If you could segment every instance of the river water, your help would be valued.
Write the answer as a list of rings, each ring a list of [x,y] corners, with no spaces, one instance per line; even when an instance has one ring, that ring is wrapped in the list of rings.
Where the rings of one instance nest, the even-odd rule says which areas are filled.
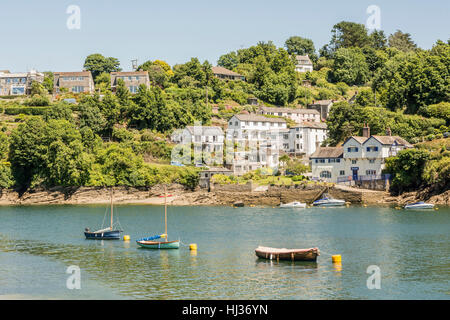
[[[316,208],[302,209],[205,207],[168,207],[168,228],[169,240],[181,239],[183,245],[177,250],[153,250],[138,248],[136,238],[164,233],[164,208],[159,206],[116,206],[116,212],[125,235],[130,235],[131,241],[105,241],[85,240],[83,233],[85,227],[96,228],[109,221],[107,207],[93,206],[34,206],[0,207],[0,298],[35,299],[450,299],[450,208],[442,207],[435,211],[408,211],[385,207]],[[259,260],[253,251],[258,245],[291,248],[304,248],[317,247],[323,252],[316,263]],[[71,274],[66,273],[68,267],[74,265],[80,268],[80,289],[68,289],[66,283]],[[368,266],[378,266],[380,271],[380,289],[368,289],[367,280],[372,274],[367,272]],[[330,254],[341,254],[342,265],[332,263]],[[186,245],[196,243],[199,250],[191,252]]]

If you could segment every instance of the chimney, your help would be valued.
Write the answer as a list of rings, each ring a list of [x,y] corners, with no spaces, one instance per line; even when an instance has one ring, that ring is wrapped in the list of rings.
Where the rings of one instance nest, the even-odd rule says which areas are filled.
[[[365,122],[363,129],[363,137],[369,138],[370,136],[370,128]]]
[[[391,136],[391,131],[390,127],[387,127],[386,130],[386,134],[387,136]]]

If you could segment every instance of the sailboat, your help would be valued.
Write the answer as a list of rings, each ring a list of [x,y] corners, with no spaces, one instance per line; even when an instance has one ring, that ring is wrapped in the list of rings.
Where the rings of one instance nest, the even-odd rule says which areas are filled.
[[[121,230],[114,230],[113,219],[114,210],[113,207],[113,190],[111,187],[111,193],[110,214],[110,226],[104,229],[99,230],[92,232],[91,232],[89,228],[85,228],[85,232],[84,232],[86,239],[103,240],[115,240],[120,239],[120,234]]]
[[[145,238],[143,238],[136,240],[137,244],[143,248],[154,249],[178,249],[180,245],[180,240],[172,241],[168,241],[167,230],[167,197],[166,186],[164,189],[164,196],[165,202],[164,200],[165,216],[165,233],[163,234]],[[157,239],[164,239],[164,241],[160,241]]]

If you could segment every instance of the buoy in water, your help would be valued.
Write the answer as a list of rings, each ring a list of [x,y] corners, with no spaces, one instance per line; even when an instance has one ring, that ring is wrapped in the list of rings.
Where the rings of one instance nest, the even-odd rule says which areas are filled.
[[[197,244],[190,244],[189,247],[190,250],[197,250]]]
[[[332,255],[332,262],[335,263],[341,263],[341,255]]]
[[[124,235],[123,240],[124,241],[129,241],[130,240],[130,236],[128,235]]]

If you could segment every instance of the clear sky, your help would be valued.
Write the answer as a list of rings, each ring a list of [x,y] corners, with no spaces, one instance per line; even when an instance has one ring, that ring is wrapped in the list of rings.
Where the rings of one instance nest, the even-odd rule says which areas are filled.
[[[214,65],[222,54],[255,44],[259,41],[272,41],[278,46],[282,46],[288,37],[295,35],[313,39],[317,50],[330,41],[332,25],[343,20],[365,24],[369,16],[366,12],[368,5],[378,5],[381,11],[381,28],[388,35],[399,29],[412,35],[413,40],[422,48],[430,48],[438,38],[445,41],[450,38],[450,0],[344,0],[338,1],[318,0],[314,1],[296,0],[166,0],[162,1],[146,0],[38,0],[7,1],[1,0],[0,5],[0,70],[7,69],[13,72],[26,71],[33,68],[43,71],[74,71],[82,69],[85,57],[93,52],[118,58],[124,70],[131,70],[131,59],[137,58],[139,63],[149,60],[161,59],[172,65],[186,62],[192,57],[197,57],[202,61],[206,59]],[[69,30],[66,25],[69,16],[66,12],[69,5],[78,5],[81,11],[81,29]]]

